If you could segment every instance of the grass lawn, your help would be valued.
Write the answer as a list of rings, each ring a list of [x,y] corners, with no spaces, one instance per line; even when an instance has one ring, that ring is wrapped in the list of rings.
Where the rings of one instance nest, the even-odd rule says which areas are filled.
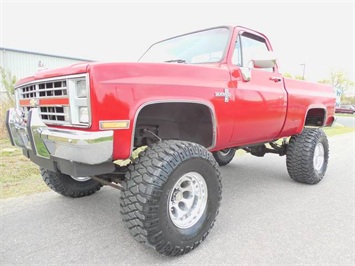
[[[8,139],[0,139],[0,199],[19,196],[24,195],[31,194],[35,192],[39,192],[48,191],[49,189],[45,184],[41,178],[38,166],[32,163],[22,154],[22,150],[11,145]]]
[[[38,167],[27,159],[22,153],[21,149],[11,146],[11,145],[8,139],[0,139],[0,199],[4,199],[8,198],[21,196],[50,190],[42,180]],[[336,125],[336,126],[329,128],[323,128],[328,137],[351,132],[355,132],[354,128],[345,127]],[[238,150],[235,156],[242,156],[247,153],[242,150]],[[117,164],[124,164],[128,162],[122,161]]]
[[[340,126],[334,125],[336,126],[324,128],[324,130],[327,136],[330,137],[332,136],[346,133],[355,132],[355,128],[346,127],[342,126]]]
[[[335,113],[335,117],[341,116],[344,117],[355,117],[355,115],[353,114],[349,114],[339,113]]]

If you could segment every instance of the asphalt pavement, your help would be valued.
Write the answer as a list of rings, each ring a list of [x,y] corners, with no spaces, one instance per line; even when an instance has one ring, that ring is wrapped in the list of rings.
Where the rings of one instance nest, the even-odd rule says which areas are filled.
[[[81,264],[88,265],[156,264],[169,265],[209,265],[234,264],[301,265],[305,264],[318,265],[332,264],[341,265],[354,265],[355,259],[355,221],[354,217],[355,203],[355,167],[355,133],[350,133],[330,138],[330,161],[327,173],[323,181],[316,185],[305,185],[294,182],[288,176],[284,157],[269,154],[262,158],[247,155],[234,158],[232,163],[221,169],[223,180],[223,197],[219,215],[215,226],[205,241],[196,249],[188,254],[176,258],[166,257],[138,243],[130,236],[123,223],[119,210],[119,200],[120,192],[108,187],[89,197],[78,199],[65,198],[53,192],[49,192],[0,201],[0,265],[26,264],[55,265]]]

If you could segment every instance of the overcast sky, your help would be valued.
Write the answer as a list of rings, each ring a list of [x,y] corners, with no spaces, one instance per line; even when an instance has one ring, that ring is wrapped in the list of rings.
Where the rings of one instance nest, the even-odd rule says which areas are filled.
[[[354,81],[354,5],[354,1],[204,1],[56,1],[30,1],[0,0],[0,14],[1,26],[0,47],[103,61],[136,61],[151,44],[162,39],[192,31],[220,25],[240,25],[260,31],[268,36],[278,57],[281,72],[288,72],[294,75],[302,75],[303,68],[302,64],[306,64],[306,78],[314,81],[328,77],[331,69],[343,69]]]

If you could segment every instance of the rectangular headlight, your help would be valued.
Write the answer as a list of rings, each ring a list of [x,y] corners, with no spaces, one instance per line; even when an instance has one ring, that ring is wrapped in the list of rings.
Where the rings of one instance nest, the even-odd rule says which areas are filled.
[[[86,107],[79,107],[79,122],[82,123],[89,123],[89,117],[88,108]]]
[[[90,91],[89,74],[81,74],[68,79],[68,85],[69,107],[69,120],[72,125],[84,126],[85,127],[89,126],[91,121],[90,110]]]
[[[87,97],[87,93],[86,80],[84,79],[79,79],[81,80],[76,80],[75,82],[76,92],[76,96],[79,98],[85,98]]]

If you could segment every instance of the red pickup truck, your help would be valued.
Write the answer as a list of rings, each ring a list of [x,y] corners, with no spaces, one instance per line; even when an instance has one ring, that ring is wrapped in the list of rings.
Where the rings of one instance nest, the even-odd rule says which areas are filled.
[[[268,152],[286,156],[288,173],[295,181],[314,185],[322,180],[327,168],[329,153],[328,140],[321,127],[331,126],[334,120],[335,94],[330,86],[285,78],[279,72],[270,42],[265,35],[247,28],[223,26],[199,31],[171,38],[152,45],[137,63],[88,63],[75,65],[65,68],[40,72],[17,83],[15,93],[18,105],[7,113],[7,126],[12,144],[22,148],[24,154],[40,167],[43,179],[51,189],[67,197],[80,197],[93,194],[103,185],[108,185],[121,189],[121,214],[130,232],[137,241],[144,243],[163,254],[174,256],[187,253],[199,245],[206,237],[213,226],[219,210],[221,195],[221,180],[217,164],[226,165],[233,159],[236,149],[242,149],[256,156],[263,156]],[[125,165],[116,161],[132,159]],[[133,160],[133,154],[139,155]]]

